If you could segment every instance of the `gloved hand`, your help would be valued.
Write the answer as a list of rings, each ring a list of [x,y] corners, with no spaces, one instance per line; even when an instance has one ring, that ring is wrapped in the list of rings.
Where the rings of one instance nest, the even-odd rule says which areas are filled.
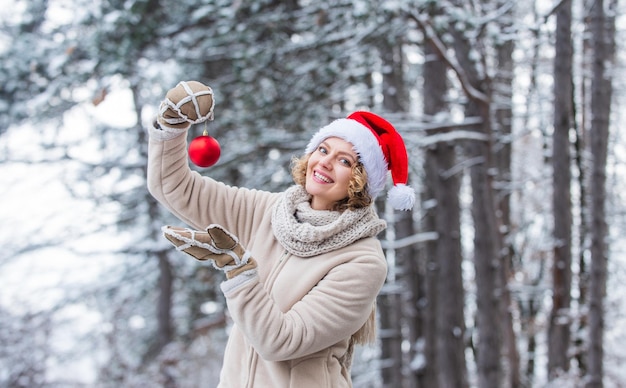
[[[253,269],[257,267],[256,261],[251,257],[249,252],[245,250],[236,237],[227,231],[221,225],[213,224],[206,228],[206,232],[171,226],[166,226],[162,227],[163,234],[178,250],[188,254],[200,261],[212,260],[215,268],[222,270],[226,273],[227,278],[230,279],[245,271]]]
[[[181,81],[178,85],[167,92],[165,99],[161,102],[157,116],[157,122],[162,128],[186,130],[191,124],[195,124],[213,119],[213,111],[215,103],[213,96],[213,92],[211,88],[197,81]]]

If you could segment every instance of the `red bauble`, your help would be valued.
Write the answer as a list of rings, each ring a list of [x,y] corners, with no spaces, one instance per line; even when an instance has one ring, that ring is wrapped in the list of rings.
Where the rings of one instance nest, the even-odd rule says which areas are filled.
[[[189,157],[194,164],[200,167],[209,167],[215,164],[219,159],[221,152],[220,145],[216,139],[207,135],[202,135],[193,139],[189,145]]]

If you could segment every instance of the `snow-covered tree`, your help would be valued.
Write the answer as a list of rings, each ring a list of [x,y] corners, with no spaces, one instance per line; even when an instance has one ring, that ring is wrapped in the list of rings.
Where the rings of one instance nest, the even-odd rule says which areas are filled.
[[[210,1],[182,0],[174,4],[156,0],[13,0],[0,13],[0,160],[4,196],[1,274],[15,274],[21,264],[35,280],[69,262],[61,278],[38,293],[19,293],[26,280],[6,279],[12,300],[0,296],[1,325],[7,328],[0,365],[0,385],[17,379],[23,387],[77,382],[79,377],[53,373],[88,359],[97,371],[89,378],[103,386],[196,386],[215,382],[228,324],[217,275],[171,249],[160,235],[160,225],[178,223],[146,193],[146,132],[165,93],[179,81],[195,79],[212,86],[216,98],[215,121],[190,129],[190,139],[206,129],[223,147],[219,164],[199,172],[233,185],[277,191],[292,183],[288,171],[292,155],[302,152],[311,134],[331,119],[361,108],[384,113],[404,135],[411,156],[411,184],[421,191],[422,205],[412,213],[387,214],[391,228],[383,242],[390,255],[390,277],[380,299],[381,350],[361,353],[354,367],[355,386],[529,386],[547,380],[548,350],[560,368],[592,343],[593,358],[575,357],[579,365],[558,378],[581,382],[588,361],[588,376],[603,379],[602,354],[606,257],[613,253],[600,226],[607,216],[623,214],[623,204],[614,199],[605,216],[601,210],[623,185],[608,138],[610,97],[605,96],[623,68],[617,65],[609,68],[612,46],[605,47],[594,23],[595,73],[585,71],[589,57],[574,51],[573,69],[562,71],[572,81],[573,92],[556,82],[557,17],[571,2],[451,1],[412,0],[395,2],[290,0]],[[555,144],[573,147],[573,176],[574,200],[572,207],[573,248],[580,260],[571,260],[572,285],[553,283],[546,271],[558,264],[556,210],[558,192],[551,180]],[[572,107],[585,107],[571,117],[578,131],[593,117],[595,167],[587,163],[588,137],[583,129],[572,146],[567,126],[557,129],[556,104],[571,98]],[[580,332],[556,348],[545,340],[549,325],[562,322],[576,322]],[[572,1],[573,50],[583,46],[581,2]],[[71,331],[79,340],[72,352],[64,347],[68,327],[88,321],[88,332]],[[550,303],[550,293],[571,292],[571,312]],[[612,1],[605,16],[591,12],[594,22],[619,16]],[[592,73],[594,78],[592,108],[585,105]],[[590,283],[583,278],[592,262],[594,278]],[[594,321],[583,312],[591,299]],[[593,336],[584,338],[586,317]],[[610,37],[621,32],[609,28],[602,32]],[[548,322],[550,309],[562,314]],[[40,350],[20,358],[29,347]],[[602,178],[603,167],[614,174]]]

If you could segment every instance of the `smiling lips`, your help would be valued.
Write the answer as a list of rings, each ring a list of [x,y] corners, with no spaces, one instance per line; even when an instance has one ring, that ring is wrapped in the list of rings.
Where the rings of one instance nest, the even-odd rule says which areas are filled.
[[[313,175],[316,179],[325,183],[333,183],[334,181],[329,177],[317,171],[315,171],[314,170]]]

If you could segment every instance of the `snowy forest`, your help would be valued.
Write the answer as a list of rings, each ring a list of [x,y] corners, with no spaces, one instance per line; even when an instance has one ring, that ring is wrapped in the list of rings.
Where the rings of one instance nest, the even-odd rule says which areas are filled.
[[[626,141],[619,130],[626,101],[624,5],[615,0],[404,0],[382,1],[356,0],[183,0],[175,3],[156,0],[5,0],[0,11],[0,220],[0,387],[215,387],[231,322],[219,286],[223,275],[173,249],[161,235],[161,225],[184,225],[153,200],[146,189],[147,131],[167,90],[184,80],[198,80],[214,88],[216,104],[214,121],[190,128],[190,140],[206,130],[221,143],[222,155],[217,165],[196,171],[232,185],[278,192],[293,184],[289,171],[292,157],[301,155],[311,135],[322,126],[357,109],[371,110],[387,118],[404,137],[409,153],[410,183],[419,195],[414,211],[401,212],[376,204],[389,227],[379,236],[388,262],[388,277],[378,299],[377,344],[357,348],[351,376],[356,388],[626,387],[626,254]]]

